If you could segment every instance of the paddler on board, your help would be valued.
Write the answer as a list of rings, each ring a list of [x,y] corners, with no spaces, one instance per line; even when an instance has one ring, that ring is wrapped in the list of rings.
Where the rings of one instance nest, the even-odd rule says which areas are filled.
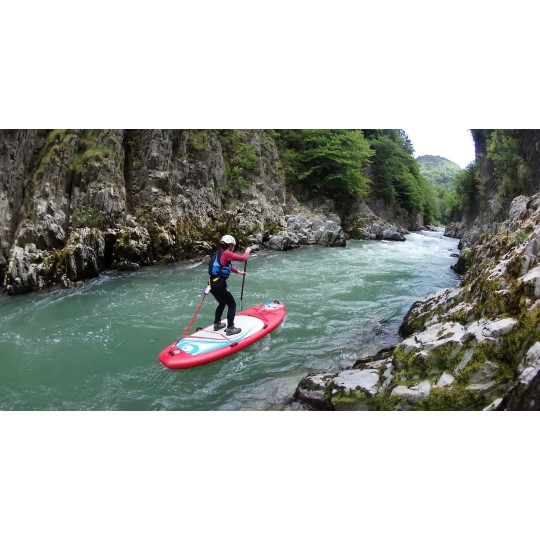
[[[245,276],[248,272],[239,270],[232,264],[232,261],[245,262],[248,260],[251,248],[247,247],[243,255],[233,253],[237,242],[233,236],[226,234],[220,239],[220,248],[217,252],[213,253],[209,266],[210,280],[209,278],[210,291],[218,303],[215,313],[214,324],[214,331],[219,331],[225,328],[225,334],[229,336],[240,333],[242,329],[234,327],[234,321],[236,313],[236,301],[227,286],[227,280],[231,273],[233,273]],[[226,305],[228,307],[227,314],[227,324],[220,322]]]

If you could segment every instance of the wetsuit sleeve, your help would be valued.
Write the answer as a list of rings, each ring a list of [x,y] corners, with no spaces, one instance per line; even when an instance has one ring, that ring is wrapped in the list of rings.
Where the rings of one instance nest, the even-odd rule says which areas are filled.
[[[220,260],[221,265],[223,266],[227,265],[229,261],[236,261],[243,262],[249,259],[249,253],[244,253],[243,255],[239,255],[234,253],[229,250],[225,250],[222,254]],[[239,271],[233,264],[232,269],[232,273],[238,273]]]
[[[244,253],[243,255],[239,255],[229,250],[225,250],[222,254],[221,256],[221,260],[220,261],[222,265],[226,265],[230,261],[238,261],[243,262],[249,259],[249,253]]]

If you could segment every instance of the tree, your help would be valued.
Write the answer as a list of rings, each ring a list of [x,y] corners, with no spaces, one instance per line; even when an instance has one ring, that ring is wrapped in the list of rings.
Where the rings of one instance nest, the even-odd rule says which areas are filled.
[[[460,206],[463,213],[463,218],[466,223],[477,214],[478,210],[484,191],[476,163],[471,163],[461,172],[455,178],[455,190],[459,198]]]
[[[439,220],[443,223],[448,223],[452,221],[456,221],[460,219],[459,197],[455,189],[455,179],[463,170],[460,166],[441,156],[425,155],[417,158],[416,160],[419,166],[421,174],[431,183],[435,192],[435,202],[438,208]]]
[[[403,130],[363,130],[374,152],[371,168],[373,180],[372,191],[373,195],[396,207],[401,206],[410,212],[423,214],[426,223],[432,223],[438,219],[438,206],[434,189],[430,183],[422,176],[418,165],[413,156],[413,146]]]
[[[319,193],[335,199],[352,194],[364,196],[368,193],[369,180],[363,173],[368,164],[373,152],[360,130],[320,129],[310,129],[308,130],[290,130],[282,133],[282,139],[286,145],[288,150],[285,154],[287,164],[286,168],[293,182],[297,182],[315,193]]]
[[[452,183],[455,176],[462,170],[460,166],[449,160],[440,156],[424,155],[417,158],[417,162],[420,168],[421,174],[436,185],[443,185],[450,186]]]

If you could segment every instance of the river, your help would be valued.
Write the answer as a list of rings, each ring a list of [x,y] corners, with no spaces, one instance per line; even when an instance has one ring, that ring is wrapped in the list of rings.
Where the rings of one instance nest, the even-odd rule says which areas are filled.
[[[434,232],[410,233],[405,242],[348,241],[346,248],[303,247],[288,252],[260,251],[248,261],[243,298],[244,308],[268,300],[280,299],[287,305],[287,315],[282,325],[270,335],[241,352],[211,364],[185,370],[168,370],[156,359],[159,352],[182,334],[200,303],[207,278],[205,262],[148,267],[132,273],[109,272],[75,289],[57,289],[17,297],[0,296],[0,410],[53,411],[122,410],[139,411],[162,410],[208,411],[229,410],[294,410],[302,407],[291,400],[298,382],[308,373],[350,367],[356,359],[399,341],[397,330],[412,302],[438,289],[457,285],[459,278],[450,268],[458,241]],[[212,323],[216,302],[208,295],[193,328]],[[240,307],[241,276],[232,275],[228,284]]]

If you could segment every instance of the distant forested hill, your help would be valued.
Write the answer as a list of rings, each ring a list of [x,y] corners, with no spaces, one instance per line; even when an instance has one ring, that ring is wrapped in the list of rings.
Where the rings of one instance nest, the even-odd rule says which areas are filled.
[[[421,173],[430,183],[435,189],[438,202],[438,215],[441,223],[445,224],[454,221],[458,220],[461,212],[461,201],[456,189],[459,179],[463,176],[464,172],[459,165],[441,156],[425,155],[417,158],[416,161],[419,167]]]
[[[456,174],[462,170],[460,166],[453,162],[441,156],[425,155],[417,158],[418,163],[422,174],[436,185],[442,185],[449,186]]]

